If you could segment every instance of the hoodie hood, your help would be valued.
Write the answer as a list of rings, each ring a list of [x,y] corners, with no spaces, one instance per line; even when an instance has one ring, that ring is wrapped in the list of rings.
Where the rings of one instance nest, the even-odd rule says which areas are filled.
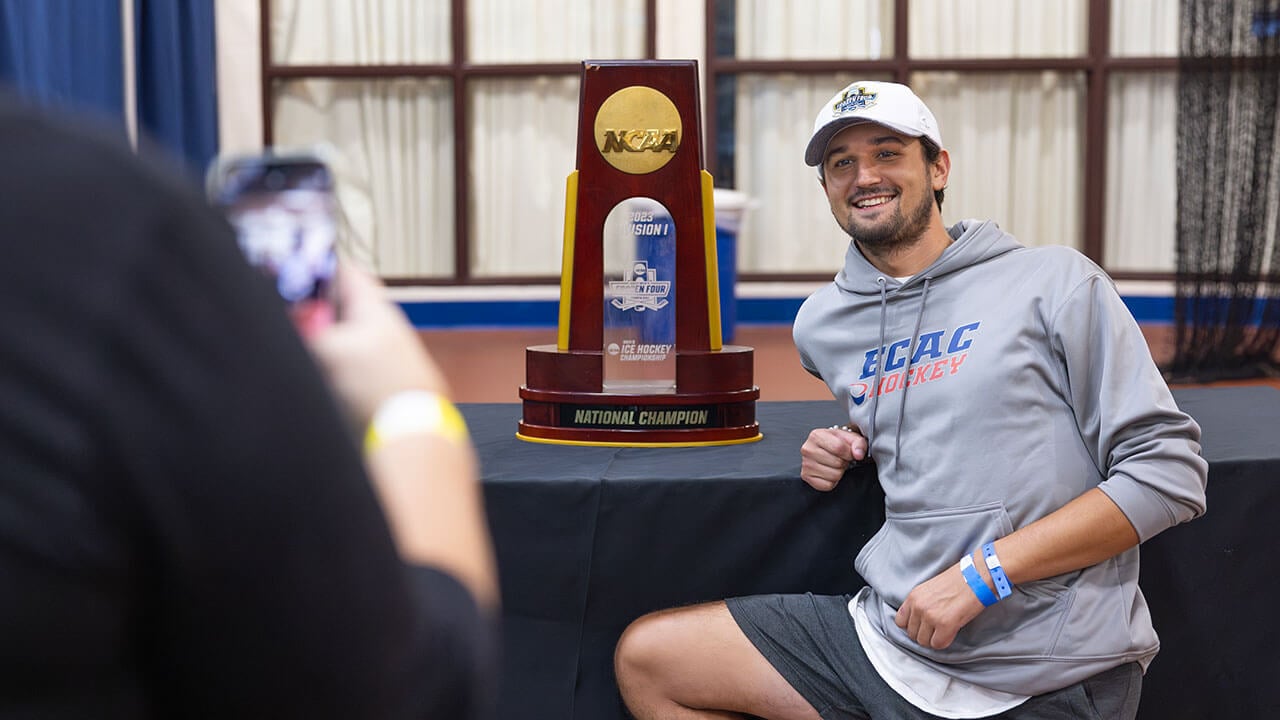
[[[849,243],[844,266],[834,281],[835,286],[856,296],[852,304],[877,303],[879,307],[879,347],[885,347],[887,307],[891,287],[895,296],[916,297],[914,331],[906,354],[909,359],[916,353],[916,339],[920,334],[931,284],[947,275],[985,262],[1022,247],[1012,236],[1002,230],[992,221],[964,220],[947,229],[953,241],[932,264],[903,282],[888,276],[869,262],[853,241]],[[879,394],[873,394],[869,421],[862,425],[862,433],[873,443],[878,433]],[[905,415],[907,387],[899,395],[900,405],[894,430],[894,457],[900,456],[903,419]],[[872,387],[880,387],[882,362],[877,368]],[[906,371],[910,373],[912,361],[908,359]]]

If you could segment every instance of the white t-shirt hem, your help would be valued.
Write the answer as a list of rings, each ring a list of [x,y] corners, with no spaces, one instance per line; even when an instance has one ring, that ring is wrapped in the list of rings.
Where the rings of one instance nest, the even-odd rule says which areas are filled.
[[[869,591],[866,587],[848,603],[848,609],[854,620],[860,644],[870,662],[884,681],[908,702],[921,710],[940,717],[961,720],[987,717],[998,714],[1025,702],[1030,696],[1007,693],[979,686],[944,674],[910,654],[880,635],[868,619],[863,603]]]

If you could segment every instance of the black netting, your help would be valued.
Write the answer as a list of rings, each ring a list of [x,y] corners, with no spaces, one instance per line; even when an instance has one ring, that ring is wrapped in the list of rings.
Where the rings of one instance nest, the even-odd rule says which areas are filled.
[[[1177,104],[1177,212],[1176,353],[1169,370],[1172,379],[1201,381],[1280,374],[1280,248],[1277,243],[1280,208],[1280,160],[1277,113],[1280,103],[1280,0],[1181,0],[1181,54]]]

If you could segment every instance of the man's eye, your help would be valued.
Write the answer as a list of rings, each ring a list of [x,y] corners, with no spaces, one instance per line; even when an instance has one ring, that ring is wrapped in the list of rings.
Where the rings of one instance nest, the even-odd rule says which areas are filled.
[[[879,153],[878,157],[883,158],[888,158],[895,157],[899,154],[897,152],[888,150],[884,150]]]

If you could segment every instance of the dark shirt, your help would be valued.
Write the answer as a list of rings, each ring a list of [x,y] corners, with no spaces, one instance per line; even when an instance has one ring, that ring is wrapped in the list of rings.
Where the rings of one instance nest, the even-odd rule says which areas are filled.
[[[454,579],[440,572],[401,564],[349,427],[267,282],[246,265],[227,226],[178,175],[138,160],[120,144],[4,104],[0,109],[0,537],[0,717],[72,718],[217,717],[311,718],[472,717],[487,669],[485,626],[471,598]]]

